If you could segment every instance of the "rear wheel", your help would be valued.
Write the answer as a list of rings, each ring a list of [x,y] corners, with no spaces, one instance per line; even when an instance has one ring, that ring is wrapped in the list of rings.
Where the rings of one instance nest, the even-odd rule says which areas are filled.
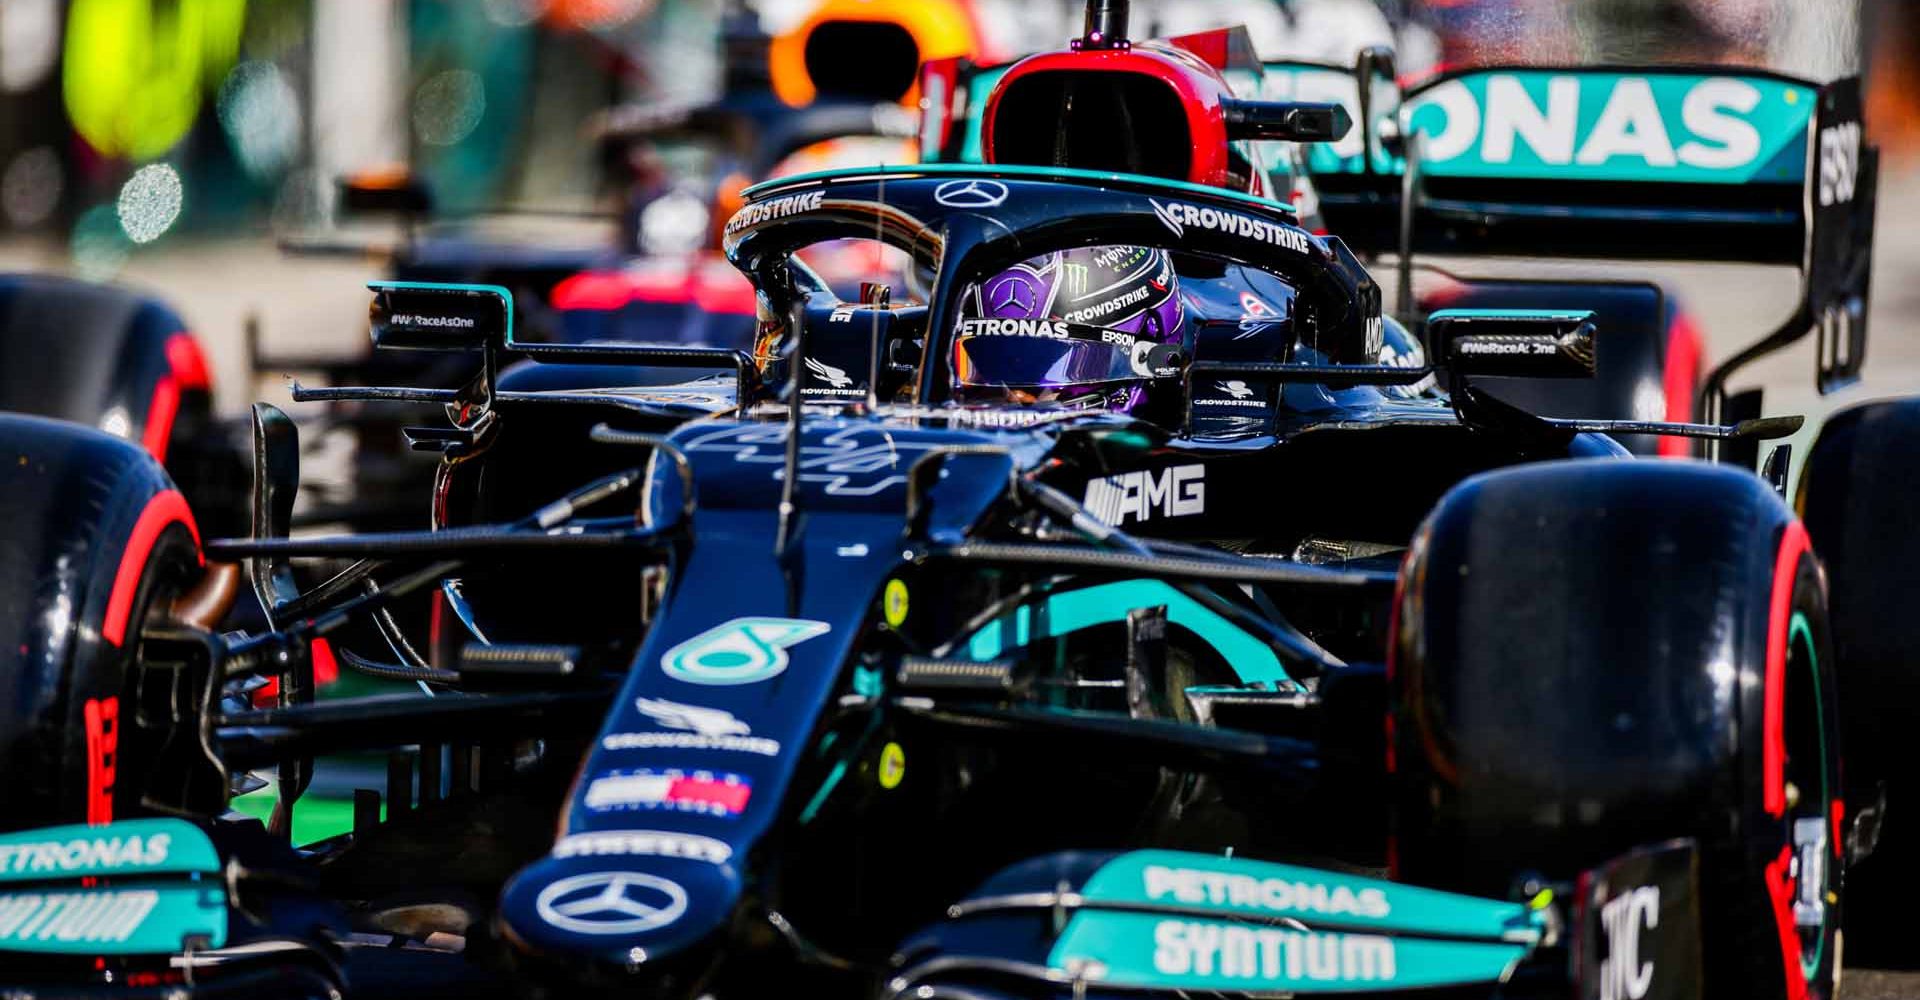
[[[1912,611],[1913,594],[1920,591],[1920,535],[1910,523],[1913,498],[1920,488],[1920,398],[1867,403],[1829,416],[1806,459],[1795,501],[1829,573],[1835,670],[1847,690],[1840,719],[1847,751],[1845,801],[1866,835],[1850,845],[1857,851],[1871,850],[1849,874],[1849,947],[1872,963],[1915,964],[1906,926],[1914,892],[1920,891],[1920,782],[1911,777],[1912,737],[1920,712],[1920,619]]]
[[[1504,895],[1524,871],[1563,880],[1641,846],[1687,836],[1699,847],[1701,953],[1706,994],[1715,997],[1830,997],[1837,974],[1840,890],[1838,731],[1823,586],[1803,528],[1758,479],[1744,472],[1696,464],[1597,461],[1533,465],[1474,478],[1447,494],[1423,528],[1404,570],[1393,644],[1398,875],[1413,882]]]
[[[0,796],[0,824],[12,828],[75,822],[103,823],[172,803],[149,799],[161,747],[174,720],[166,713],[149,711],[155,690],[142,687],[137,661],[141,628],[203,575],[196,526],[184,500],[149,454],[118,438],[63,422],[0,414],[0,618],[0,682],[7,694],[0,720],[0,767],[9,777]]]

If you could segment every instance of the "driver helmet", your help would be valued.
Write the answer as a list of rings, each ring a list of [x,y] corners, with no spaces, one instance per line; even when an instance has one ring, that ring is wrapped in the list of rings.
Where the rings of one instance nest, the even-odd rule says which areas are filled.
[[[952,354],[956,394],[961,402],[1019,402],[1129,412],[1142,402],[1146,383],[1162,370],[1178,364],[1186,321],[1174,270],[1166,251],[1132,246],[1100,246],[1056,252],[1021,262],[965,290]]]

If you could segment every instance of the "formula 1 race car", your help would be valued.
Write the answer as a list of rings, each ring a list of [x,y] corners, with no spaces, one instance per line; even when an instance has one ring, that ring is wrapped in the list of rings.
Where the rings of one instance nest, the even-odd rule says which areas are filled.
[[[0,940],[10,984],[99,996],[483,995],[508,992],[1010,998],[1369,993],[1444,987],[1450,995],[1830,997],[1838,973],[1842,870],[1861,837],[1841,785],[1836,687],[1846,676],[1819,562],[1774,481],[1726,464],[1634,461],[1607,433],[1628,430],[1738,443],[1791,434],[1797,418],[1657,424],[1537,416],[1486,393],[1478,378],[1590,376],[1605,327],[1575,298],[1554,309],[1441,310],[1424,323],[1430,367],[1382,364],[1381,289],[1340,238],[1311,234],[1277,201],[1160,176],[1009,162],[829,172],[757,185],[726,227],[724,249],[761,301],[754,354],[673,345],[524,343],[499,287],[376,283],[373,343],[468,358],[466,388],[329,387],[296,398],[397,400],[439,408],[447,420],[408,433],[441,454],[429,531],[288,537],[299,445],[284,413],[256,405],[252,537],[208,540],[151,456],[98,431],[44,419],[0,416],[0,530],[0,670],[17,692],[6,723],[8,833],[0,841]],[[989,105],[1090,82],[1200,94],[1211,116],[1135,120],[1197,159],[1248,140],[1330,141],[1349,124],[1333,105],[1242,100],[1191,50],[1126,40],[1125,5],[1098,2],[1079,47],[1002,81]],[[1843,199],[1832,170],[1805,171],[1809,317],[1863,297],[1874,155],[1851,146]],[[295,848],[287,839],[317,754],[388,751],[387,787],[358,792],[351,833]],[[1793,96],[1805,119],[1741,118],[1766,147],[1859,132],[1857,88],[1731,75],[1731,83]],[[796,255],[827,240],[885,242],[928,276],[923,297],[871,285],[846,301]],[[311,648],[351,622],[372,623],[392,656],[335,646],[349,668],[421,683],[422,694],[313,702]],[[439,587],[447,610],[429,658],[385,612],[391,602]],[[265,825],[224,813],[234,778],[271,768],[280,806]],[[250,635],[218,631],[243,563],[270,625]],[[353,560],[317,587],[296,584],[292,560]],[[1717,194],[1649,172],[1641,181],[1673,200]],[[1705,82],[1678,71],[1640,82],[1657,96]],[[277,703],[253,709],[246,696],[271,676]],[[1274,316],[1243,326],[1244,292]],[[1390,394],[1433,377],[1446,392]]]

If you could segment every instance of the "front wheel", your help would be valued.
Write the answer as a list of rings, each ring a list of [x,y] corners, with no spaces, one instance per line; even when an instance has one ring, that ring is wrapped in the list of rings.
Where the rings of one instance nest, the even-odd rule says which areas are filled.
[[[0,413],[0,690],[0,768],[8,777],[0,796],[0,827],[13,829],[67,823],[104,823],[175,803],[148,801],[156,762],[173,720],[151,699],[169,693],[141,683],[138,639],[145,624],[203,576],[197,529],[187,503],[152,456],[128,442],[72,423]]]
[[[1564,880],[1644,845],[1687,836],[1699,846],[1701,979],[1710,998],[1831,998],[1838,968],[1842,823],[1837,716],[1824,588],[1803,527],[1760,480],[1745,472],[1701,464],[1603,461],[1545,463],[1475,477],[1446,495],[1425,524],[1403,569],[1392,648],[1398,873],[1413,881],[1466,891],[1506,895],[1521,871]]]

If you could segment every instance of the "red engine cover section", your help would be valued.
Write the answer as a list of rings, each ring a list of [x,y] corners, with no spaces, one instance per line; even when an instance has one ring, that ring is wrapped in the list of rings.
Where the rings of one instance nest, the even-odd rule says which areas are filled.
[[[1246,191],[1258,184],[1245,168],[1234,169],[1223,119],[1222,101],[1235,96],[1221,75],[1194,53],[1164,42],[1141,42],[1127,48],[1050,52],[1027,57],[1009,68],[986,101],[982,132],[984,158],[991,163],[1054,165],[1145,174]]]

